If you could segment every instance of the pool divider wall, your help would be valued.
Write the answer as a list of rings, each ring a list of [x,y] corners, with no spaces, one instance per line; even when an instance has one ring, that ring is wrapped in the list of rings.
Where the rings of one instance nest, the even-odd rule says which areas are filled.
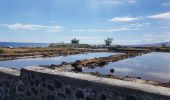
[[[10,69],[4,68],[0,68],[0,100],[20,100],[18,99],[27,100],[70,100],[68,99],[75,100],[109,100],[170,100],[170,89],[168,88],[157,86],[150,85],[146,84],[141,84],[133,82],[129,82],[115,79],[103,78],[90,75],[86,74],[67,72],[60,72],[46,68],[33,66],[22,69],[20,75],[18,73],[20,72]]]
[[[15,100],[16,98],[17,92],[16,88],[18,83],[19,83],[18,79],[19,79],[20,72],[12,69],[0,67],[0,100]]]

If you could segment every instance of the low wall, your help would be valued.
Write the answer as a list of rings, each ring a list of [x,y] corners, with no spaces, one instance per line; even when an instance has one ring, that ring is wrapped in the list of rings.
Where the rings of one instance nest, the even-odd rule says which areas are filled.
[[[60,72],[53,70],[45,68],[39,67],[33,66],[35,67],[28,67],[24,69],[21,69],[21,72],[5,68],[0,68],[0,100],[170,100],[170,89],[168,88],[163,87],[137,83],[133,82],[129,82],[115,79],[103,78],[97,77],[95,76],[78,73],[64,72]]]

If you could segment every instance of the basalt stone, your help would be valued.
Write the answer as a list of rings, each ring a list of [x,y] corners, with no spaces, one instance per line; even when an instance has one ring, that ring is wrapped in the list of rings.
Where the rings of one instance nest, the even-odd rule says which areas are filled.
[[[55,88],[51,85],[47,85],[47,88],[51,91],[55,90],[53,89]]]
[[[74,67],[77,67],[78,65],[78,63],[74,62],[76,63],[70,64]]]
[[[82,91],[78,90],[75,95],[77,98],[84,98],[84,95]]]
[[[28,80],[32,79],[30,78],[32,77],[28,76]]]
[[[62,93],[58,93],[58,96],[62,98],[66,98],[66,96]]]
[[[99,65],[102,66],[106,65],[108,63],[104,61],[102,62],[100,62]]]
[[[65,92],[67,95],[71,95],[71,92],[69,88],[67,88],[66,87]]]
[[[42,81],[44,82],[46,80],[45,77],[42,77],[41,80]]]
[[[55,96],[54,95],[51,95],[47,96],[46,100],[55,100]]]
[[[74,62],[79,63],[82,61],[78,60]]]
[[[24,85],[19,85],[18,87],[18,91],[23,92],[24,90]]]
[[[67,62],[63,62],[60,64],[67,64]]]
[[[113,73],[116,71],[112,68],[111,70],[110,68],[110,72]]]
[[[52,64],[51,64],[50,68],[53,69],[54,69],[59,66]]]
[[[24,77],[24,80],[27,80],[27,77]]]
[[[35,79],[35,77],[32,73],[31,77],[32,75],[32,79]]]
[[[127,95],[126,100],[135,100],[137,99],[133,96],[128,96]]]
[[[9,81],[5,81],[5,82],[4,86],[7,87],[9,87]]]
[[[34,84],[33,80],[30,80],[30,85],[33,86]]]
[[[46,88],[46,83],[43,83],[43,87]]]
[[[78,67],[74,67],[73,71],[80,72],[82,72],[82,68]]]
[[[39,80],[35,80],[35,85],[38,86],[39,84]]]
[[[97,91],[96,90],[92,90],[93,93],[96,94],[97,94]]]
[[[100,99],[103,100],[107,100],[107,96],[103,94],[100,96]]]
[[[40,89],[40,92],[43,92],[43,89]]]
[[[10,100],[8,96],[5,96],[3,100]]]
[[[27,96],[31,96],[31,92],[27,91],[26,95],[27,93]]]
[[[86,97],[86,100],[93,100],[89,97]]]
[[[61,82],[60,82],[56,80],[55,79],[54,84],[55,88],[59,89],[59,88],[63,87],[62,86]]]
[[[3,87],[3,83],[1,81],[0,83],[0,87]]]
[[[31,88],[31,91],[36,95],[38,95],[38,93],[36,89],[35,88]]]
[[[11,93],[9,94],[15,94],[16,92],[16,88],[11,88],[9,92]]]

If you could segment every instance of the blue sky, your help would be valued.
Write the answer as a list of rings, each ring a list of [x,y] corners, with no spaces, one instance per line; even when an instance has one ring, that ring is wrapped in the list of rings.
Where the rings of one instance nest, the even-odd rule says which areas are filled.
[[[73,38],[79,38],[81,43],[102,44],[104,39],[108,37],[114,38],[114,44],[138,44],[153,43],[170,41],[170,0],[0,0],[0,41],[11,42],[39,42],[46,43],[64,42],[69,42]]]

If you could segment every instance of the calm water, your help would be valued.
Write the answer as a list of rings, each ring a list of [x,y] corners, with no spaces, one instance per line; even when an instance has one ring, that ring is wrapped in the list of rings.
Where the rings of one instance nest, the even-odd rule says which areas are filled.
[[[73,62],[77,60],[89,59],[91,58],[100,57],[104,57],[117,54],[119,53],[103,52],[99,52],[101,53],[94,53],[80,54],[76,55],[64,56],[55,57],[45,58],[32,58],[24,59],[12,60],[4,61],[0,61],[0,66],[3,67],[16,68],[20,68],[28,66],[37,65],[46,65],[55,64],[59,64],[63,62],[63,61],[66,62]]]
[[[2,46],[6,47],[10,46],[15,48],[16,47],[47,47],[50,45],[47,43],[22,43],[8,42],[0,42],[0,46]]]
[[[115,75],[124,76],[131,76],[140,77],[147,80],[152,80],[165,82],[169,82],[170,80],[170,53],[164,53],[152,52],[154,53],[147,54],[133,58],[126,59],[124,60],[112,63],[109,64],[103,67],[99,67],[92,69],[84,69],[84,72],[97,72],[97,71],[103,74],[107,74],[109,73],[111,68],[114,68],[115,70]]]

